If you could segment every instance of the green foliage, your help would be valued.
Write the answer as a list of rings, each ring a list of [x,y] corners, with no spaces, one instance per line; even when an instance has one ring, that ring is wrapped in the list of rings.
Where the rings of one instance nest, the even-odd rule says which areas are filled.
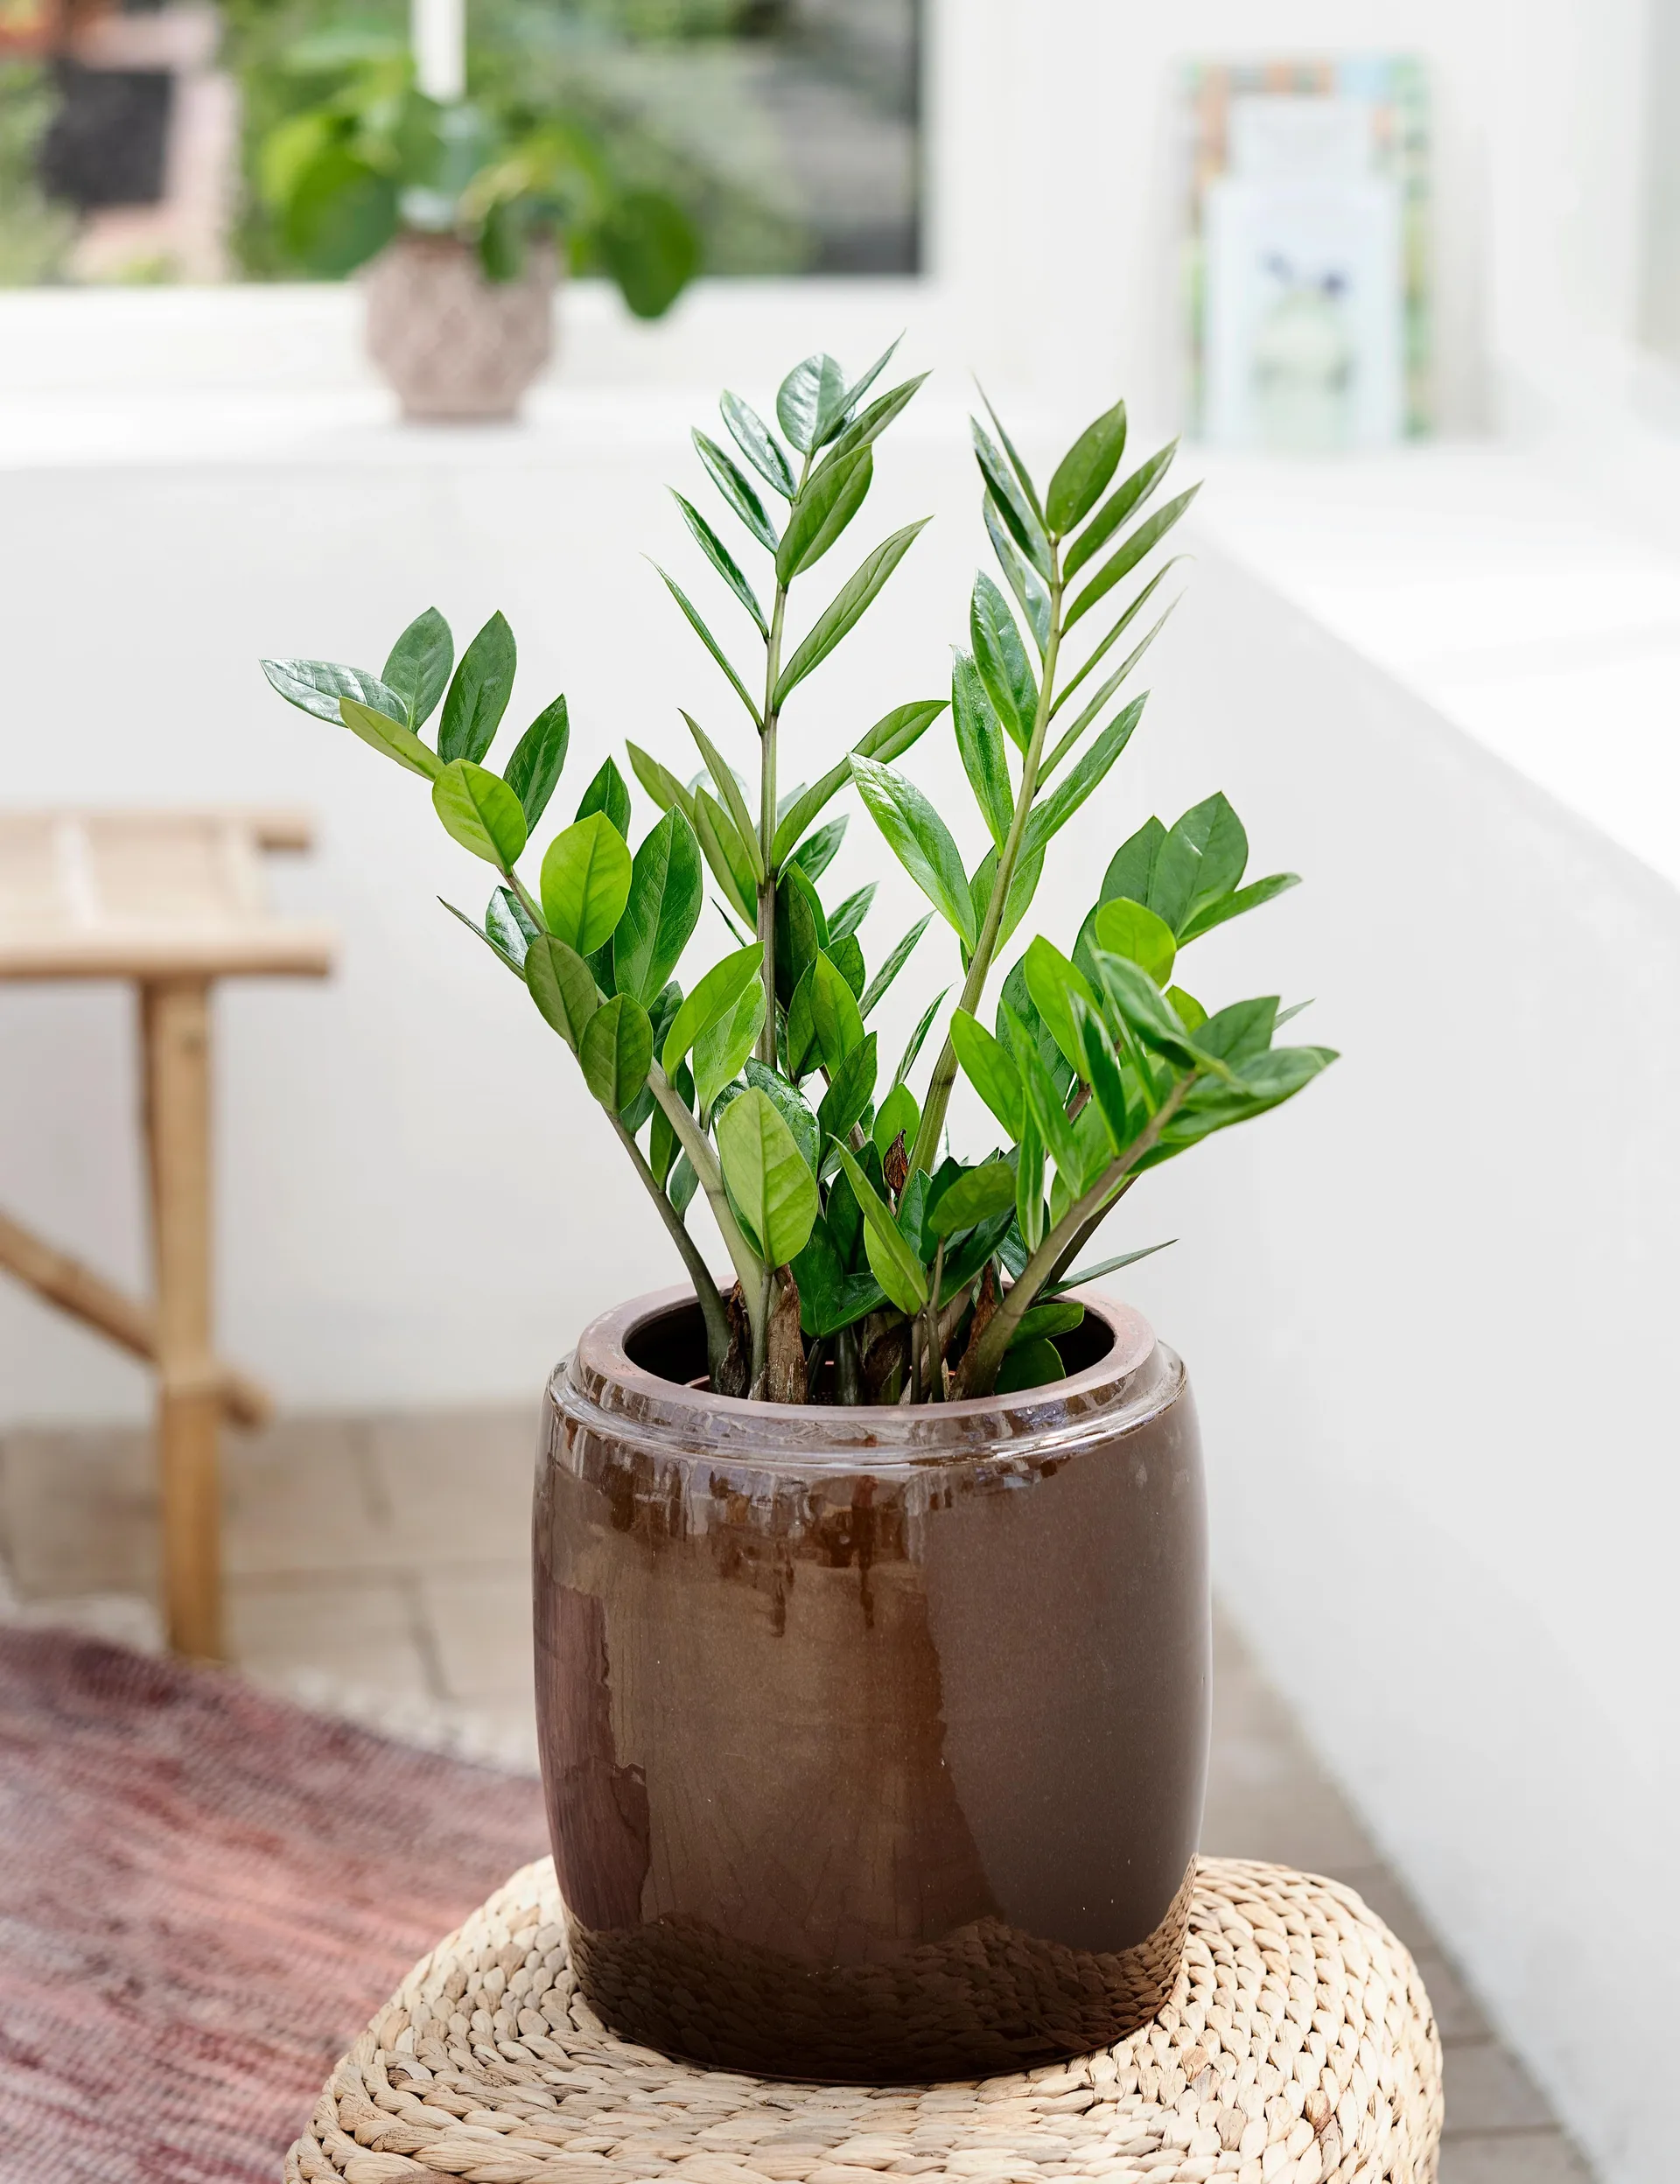
[[[1193,943],[1297,884],[1284,872],[1248,881],[1248,834],[1224,795],[1208,795],[1169,825],[1149,817],[1115,848],[1070,950],[1034,932],[997,977],[1058,833],[1102,789],[1142,721],[1145,698],[1123,690],[1164,615],[1116,668],[1097,672],[1172,564],[1144,568],[1192,496],[1147,512],[1171,447],[1123,479],[1124,407],[1106,410],[1054,467],[1043,496],[997,416],[974,425],[987,528],[1004,582],[981,574],[951,677],[951,728],[975,813],[942,808],[898,764],[946,710],[942,698],[898,704],[807,782],[780,788],[780,759],[811,734],[802,683],[872,608],[920,526],[895,530],[814,616],[802,614],[805,578],[866,506],[879,439],[920,382],[872,391],[892,352],[856,381],[821,354],[788,373],[774,402],[776,426],[732,394],[721,404],[725,439],[694,436],[712,504],[675,496],[704,582],[732,595],[746,654],[723,641],[682,583],[663,579],[747,716],[718,737],[686,712],[687,761],[628,745],[629,766],[656,815],[640,827],[626,774],[607,757],[542,851],[535,894],[518,871],[564,774],[570,733],[565,698],[547,704],[498,770],[494,754],[516,677],[513,633],[494,615],[456,663],[449,626],[430,609],[399,636],[381,674],[308,659],[262,663],[279,695],[425,779],[446,833],[500,873],[481,924],[454,913],[526,987],[621,1138],[646,1142],[637,1169],[697,1287],[714,1373],[766,1390],[771,1298],[796,1286],[807,1375],[781,1375],[776,1390],[850,1402],[1025,1391],[1054,1380],[1082,1307],[1063,1294],[1096,1230],[1148,1169],[1294,1096],[1335,1058],[1326,1047],[1278,1043],[1290,1012],[1268,995],[1210,1008],[1178,981]],[[878,958],[864,938],[874,886],[829,891],[848,853],[848,815],[824,813],[848,789],[933,907]],[[962,979],[957,997],[937,977],[889,1081],[869,1019],[934,925]],[[948,1102],[962,1075],[1002,1137],[976,1161],[949,1150]],[[688,1225],[702,1194],[739,1282],[742,1312],[731,1315]],[[728,938],[679,982],[700,936],[708,878]],[[1052,718],[1088,682],[1078,714],[1050,741]],[[1068,577],[1101,551],[1104,558],[1070,601]],[[1135,1250],[1097,1263],[1091,1279],[1144,1256]],[[1135,569],[1131,595],[1096,611]]]

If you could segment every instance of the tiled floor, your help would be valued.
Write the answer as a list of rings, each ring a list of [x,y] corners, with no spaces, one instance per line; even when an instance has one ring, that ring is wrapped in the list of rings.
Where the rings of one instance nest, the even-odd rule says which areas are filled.
[[[533,1764],[527,1549],[535,1418],[520,1411],[355,1420],[289,1420],[256,1437],[228,1438],[225,1544],[232,1648],[246,1671],[305,1698],[517,1764]],[[1589,2173],[1555,2125],[1541,2092],[1494,2038],[1450,1960],[1228,1625],[1217,1635],[1214,1746],[1204,1841],[1208,1851],[1275,1859],[1347,1880],[1390,1922],[1418,1957],[1446,2045],[1447,2118],[1439,2184],[1586,2184]],[[148,1442],[140,1434],[17,1432],[0,1438],[0,1562],[25,1602],[155,1590],[157,1549]]]

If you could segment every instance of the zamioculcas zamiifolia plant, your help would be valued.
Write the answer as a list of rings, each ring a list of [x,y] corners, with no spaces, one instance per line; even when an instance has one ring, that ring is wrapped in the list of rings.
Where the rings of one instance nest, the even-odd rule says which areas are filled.
[[[486,765],[514,680],[514,636],[498,613],[455,662],[450,628],[433,609],[402,633],[380,675],[313,660],[263,662],[276,690],[427,780],[444,828],[500,876],[480,924],[459,911],[567,1045],[695,1282],[715,1390],[784,1403],[918,1403],[1032,1387],[1061,1376],[1057,1342],[1082,1316],[1066,1290],[1144,1254],[1073,1270],[1100,1225],[1146,1170],[1293,1096],[1335,1057],[1325,1047],[1273,1043],[1290,1011],[1268,996],[1209,1010],[1179,980],[1179,957],[1194,941],[1296,884],[1288,872],[1245,882],[1249,843],[1235,809],[1215,794],[1167,827],[1152,816],[1120,844],[1068,950],[1040,934],[1013,957],[987,1011],[994,973],[1032,905],[1052,839],[1108,776],[1137,727],[1145,699],[1120,693],[1166,615],[1132,635],[1172,564],[1142,573],[1196,489],[1158,503],[1172,444],[1120,478],[1127,417],[1118,403],[1082,434],[1040,493],[998,421],[973,426],[989,537],[1008,590],[980,573],[948,704],[985,849],[966,854],[929,799],[896,764],[948,709],[943,696],[896,704],[812,784],[780,788],[807,681],[860,621],[923,528],[912,523],[877,545],[800,632],[789,607],[866,500],[878,439],[918,391],[919,378],[870,397],[892,351],[854,382],[826,354],[795,366],[775,402],[780,436],[734,394],[721,399],[726,438],[693,435],[704,472],[766,570],[757,584],[694,501],[675,494],[684,526],[749,626],[742,666],[673,577],[663,578],[748,722],[758,763],[749,788],[721,739],[683,713],[701,766],[690,778],[631,743],[629,766],[660,814],[634,848],[630,787],[609,758],[528,878],[520,869],[562,774],[570,730],[564,696],[538,713],[497,773]],[[859,935],[873,886],[834,900],[822,886],[848,821],[822,815],[849,786],[933,907],[870,969]],[[956,960],[890,1072],[869,1019],[937,915]],[[947,1108],[960,1069],[996,1119],[1003,1141],[974,1159],[948,1151]],[[708,870],[731,945],[685,987],[676,976],[701,919]],[[696,1194],[705,1196],[736,1277],[721,1290],[687,1224]],[[931,1073],[919,1098],[912,1074],[959,977]]]

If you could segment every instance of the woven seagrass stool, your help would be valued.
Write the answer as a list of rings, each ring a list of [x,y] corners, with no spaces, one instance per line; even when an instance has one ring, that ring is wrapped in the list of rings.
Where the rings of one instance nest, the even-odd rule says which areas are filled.
[[[1182,2184],[1222,2175],[1256,2184],[1433,2184],[1442,2116],[1440,2048],[1426,1995],[1408,1953],[1349,1889],[1282,1867],[1203,1859],[1198,1872],[1186,1959],[1172,1998],[1154,2021],[1116,2046],[1060,2067],[934,2088],[801,2085],[704,2069],[626,2044],[606,2032],[574,1989],[550,1861],[527,1866],[417,1967],[333,2072],[309,2129],[286,2158],[286,2184],[393,2184],[453,2176],[474,2184],[639,2184],[668,2174],[687,2184],[872,2184],[895,2177],[1019,2184]]]

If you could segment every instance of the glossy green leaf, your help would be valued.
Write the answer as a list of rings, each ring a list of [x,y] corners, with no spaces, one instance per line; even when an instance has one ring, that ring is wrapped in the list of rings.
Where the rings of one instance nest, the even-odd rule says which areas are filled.
[[[1080,668],[1065,682],[1052,707],[1052,718],[1058,714],[1096,670],[1171,572],[1186,556],[1178,555],[1168,557],[1121,612],[1110,627],[1095,645]],[[1106,700],[1106,696],[1123,681],[1131,664],[1147,648],[1165,620],[1165,614],[1135,650],[1128,662],[1105,686],[1104,693],[1088,699],[1082,719],[1084,725]]]
[[[633,741],[626,739],[626,747],[635,776],[659,810],[679,809],[694,824],[694,799],[692,792],[654,757]]]
[[[1166,988],[1166,997],[1186,1030],[1194,1036],[1208,1019],[1208,1012],[1203,1005],[1180,985],[1174,984]],[[1280,1016],[1279,1022],[1284,1019]]]
[[[494,889],[485,913],[485,934],[514,963],[522,967],[529,945],[541,930],[515,894],[508,886]]]
[[[1044,856],[1041,847],[1027,852],[1025,847],[1018,859],[994,944],[1000,948],[1014,933],[1032,903],[1042,874]],[[989,848],[970,878],[977,928],[984,926],[995,885],[998,858],[997,847]]]
[[[878,888],[878,882],[870,882],[843,900],[829,920],[830,938],[833,942],[854,935],[866,915]]]
[[[928,1292],[925,1271],[900,1232],[892,1214],[849,1149],[836,1141],[836,1154],[864,1216],[865,1247],[872,1271],[892,1302],[906,1313],[919,1311],[928,1301]]]
[[[960,1008],[953,1012],[949,1034],[960,1067],[1012,1141],[1020,1138],[1026,1110],[1021,1077],[1018,1066],[1000,1043],[969,1012]]]
[[[1121,957],[1098,951],[1095,959],[1101,986],[1121,1019],[1144,1045],[1186,1068],[1212,1068],[1215,1074],[1228,1075],[1222,1064],[1208,1061],[1200,1053],[1161,992],[1138,966]]]
[[[979,386],[982,399],[1013,475],[1034,515],[1042,520],[1043,506],[1030,472],[984,387]]]
[[[1157,985],[1166,988],[1176,956],[1177,945],[1171,927],[1144,905],[1124,898],[1099,905],[1094,918],[1095,945],[1139,965]]]
[[[994,1384],[993,1393],[1001,1396],[1023,1393],[1051,1384],[1067,1376],[1060,1354],[1052,1341],[1040,1338],[1013,1345],[1006,1354]]]
[[[741,786],[721,751],[691,715],[683,710],[682,716],[715,782],[739,838],[739,843],[755,882],[764,878],[764,865],[754,822]]]
[[[912,1032],[895,1071],[894,1084],[902,1084],[920,1053],[949,988],[941,990],[928,1004]]]
[[[784,1264],[794,1258],[808,1241],[821,1208],[816,1180],[775,1104],[761,1088],[753,1087],[732,1102],[718,1121],[717,1138],[719,1159],[731,1201],[752,1242],[770,1266]]]
[[[822,465],[808,480],[794,500],[776,556],[776,579],[784,586],[816,563],[837,540],[863,504],[872,480],[872,456],[866,446],[850,455]]]
[[[826,952],[841,971],[855,998],[861,998],[866,983],[866,970],[860,943],[851,935],[836,937],[831,932]]]
[[[1199,484],[1165,505],[1160,510],[1140,524],[1083,589],[1067,612],[1063,628],[1069,630],[1149,553],[1193,502],[1200,490]]]
[[[847,382],[836,359],[819,352],[805,359],[789,373],[777,393],[776,411],[784,436],[797,452],[808,454],[817,444],[821,427],[824,420],[834,421],[843,415]]]
[[[738,1077],[755,1044],[765,1019],[765,998],[762,979],[755,976],[748,982],[733,1004],[718,1016],[697,1037],[693,1046],[693,1071],[701,1115],[709,1115],[723,1089]]]
[[[1075,1177],[1082,1168],[1083,1156],[1068,1115],[1061,1091],[1039,1053],[1036,1041],[1027,1026],[1018,1018],[1011,1025],[1013,1051],[1021,1075],[1027,1110],[1047,1151],[1063,1174]],[[1001,1008],[1005,1022],[1014,1014],[1005,1003]]]
[[[849,821],[844,815],[806,837],[792,852],[788,861],[799,868],[808,880],[815,882],[827,869],[843,842]]]
[[[1014,615],[996,582],[983,571],[976,575],[971,598],[970,626],[975,666],[1005,731],[1023,751],[1030,739],[1040,695]]]
[[[1270,1048],[1246,1063],[1241,1083],[1203,1082],[1196,1086],[1163,1133],[1162,1158],[1224,1128],[1257,1117],[1295,1096],[1338,1058],[1334,1050],[1320,1047],[1289,1046]]]
[[[1174,458],[1179,444],[1176,438],[1158,451],[1124,480],[1092,521],[1083,534],[1069,549],[1064,561],[1064,579],[1069,579],[1098,552],[1130,514],[1149,498]]]
[[[1012,1348],[1020,1342],[1036,1340],[1050,1340],[1074,1332],[1082,1324],[1085,1317],[1085,1306],[1073,1299],[1047,1301],[1032,1306],[1018,1324],[1011,1345]]]
[[[850,779],[851,757],[861,756],[888,763],[911,747],[945,709],[946,700],[914,701],[893,709],[873,725],[854,747],[813,787],[798,792],[780,816],[773,845],[773,861],[779,868],[815,817]]]
[[[823,1066],[831,1074],[837,1071],[849,1054],[863,1043],[864,1033],[858,1003],[845,977],[827,955],[819,952],[811,968],[808,1001],[816,1047]]]
[[[816,1116],[799,1089],[770,1068],[749,1055],[744,1066],[747,1084],[766,1093],[788,1125],[803,1158],[814,1175],[818,1172],[822,1141]]]
[[[930,801],[907,778],[875,761],[855,756],[850,766],[861,796],[890,847],[922,891],[972,949],[976,940],[976,928],[968,881],[955,841]]]
[[[698,1188],[698,1178],[685,1152],[679,1154],[672,1168],[667,1187],[667,1194],[673,1208],[680,1217],[685,1214]]]
[[[878,1045],[876,1033],[870,1032],[847,1054],[839,1068],[835,1071],[820,1104],[817,1118],[825,1141],[829,1137],[845,1138],[861,1118],[872,1097],[878,1074]]]
[[[654,567],[690,623],[741,699],[755,724],[762,724],[757,704],[728,656],[682,589],[656,563]]]
[[[515,975],[523,977],[523,946],[517,948],[510,947],[505,928],[491,931],[488,920],[482,926],[446,899],[439,897],[440,904],[465,927],[488,947],[500,962]]]
[[[629,894],[613,935],[615,979],[619,990],[646,1006],[668,980],[698,921],[704,898],[701,852],[692,827],[679,810],[663,814],[634,854]]]
[[[962,1172],[930,1206],[928,1214],[935,1236],[947,1237],[979,1224],[1014,1204],[1016,1194],[1016,1177],[1013,1169],[1003,1160],[993,1160]]]
[[[338,719],[363,742],[425,779],[435,780],[443,771],[443,762],[411,730],[388,714],[346,696],[335,701]]]
[[[561,776],[569,746],[569,714],[566,697],[562,694],[540,713],[518,742],[504,770],[504,779],[521,802],[528,832],[539,823]]]
[[[964,770],[996,846],[1003,847],[1013,819],[1014,793],[998,715],[972,658],[957,649],[953,661],[952,705],[956,739]]]
[[[550,1025],[577,1051],[589,1023],[600,1006],[596,983],[585,962],[569,945],[544,933],[532,940],[525,959],[525,979],[536,1005]]]
[[[876,1112],[870,1134],[876,1149],[884,1156],[900,1135],[908,1143],[914,1140],[920,1124],[920,1105],[907,1086],[896,1079]]]
[[[584,956],[592,955],[613,935],[629,896],[634,869],[628,848],[605,811],[598,809],[564,830],[549,844],[541,868],[541,897],[545,921],[550,933]]]
[[[864,991],[859,1003],[860,1016],[865,1020],[893,983],[932,920],[931,912],[916,922],[895,945]]]
[[[1072,1089],[1075,1074],[1039,1013],[1027,985],[1025,962],[1018,960],[1004,978],[995,1017],[995,1034],[1019,1068],[1025,1068],[1025,1053],[1017,1042],[1025,1038],[1028,1048],[1036,1053],[1065,1100]]]
[[[631,795],[614,760],[608,756],[584,789],[574,816],[578,822],[596,813],[603,814],[626,845],[631,816]]]
[[[1247,840],[1240,822],[1223,795],[1214,795],[1183,814],[1160,844],[1151,878],[1150,905],[1177,933],[1186,924],[1194,910],[1233,890],[1247,861]]]
[[[663,1042],[662,1062],[666,1075],[671,1078],[702,1033],[726,1013],[732,1012],[743,991],[762,975],[762,952],[756,943],[725,957],[705,972],[682,1003]]]
[[[1231,919],[1262,906],[1301,883],[1298,875],[1284,872],[1268,876],[1222,898],[1213,900],[1188,917],[1180,937],[1184,945]]]
[[[1125,404],[1122,401],[1095,421],[1080,437],[1054,472],[1046,494],[1045,513],[1052,534],[1065,536],[1084,520],[1109,485],[1124,452],[1127,426]]]
[[[768,626],[755,592],[742,570],[710,523],[684,495],[672,488],[673,495],[693,537],[712,565],[752,617],[761,634],[767,636]]]
[[[760,416],[737,396],[725,391],[719,404],[724,422],[741,452],[771,486],[790,501],[795,490],[795,480],[782,448]]]
[[[1155,866],[1167,832],[1158,817],[1152,816],[1116,850],[1105,872],[1099,899],[1102,901],[1123,898],[1146,904],[1150,901]]]
[[[872,551],[822,613],[781,672],[775,689],[774,702],[779,709],[793,689],[816,668],[855,626],[904,556],[928,519],[925,519],[900,529]]]
[[[1274,996],[1257,998],[1227,1005],[1197,1026],[1194,1035],[1198,1051],[1227,1062],[1240,1075],[1244,1074],[1246,1065],[1257,1054],[1269,1049],[1277,1023],[1279,999]]]
[[[430,607],[408,626],[394,645],[382,674],[382,683],[402,697],[408,709],[408,723],[417,733],[436,709],[449,684],[453,659],[453,640],[448,623],[437,609]]]
[[[1044,1188],[1046,1166],[1044,1141],[1032,1114],[1026,1109],[1024,1092],[1022,1097],[1023,1117],[1016,1164],[1017,1188],[1017,1222],[1028,1254],[1038,1250],[1045,1232]]]
[[[925,372],[881,395],[855,416],[830,445],[824,460],[839,460],[877,440],[914,397],[928,375]]]
[[[751,534],[767,550],[774,554],[779,538],[755,490],[729,455],[706,435],[696,430],[691,435],[703,465],[724,499]]]
[[[756,925],[756,868],[730,816],[709,792],[701,788],[694,792],[694,827],[714,877],[731,905],[749,927]]]
[[[1157,1244],[1135,1250],[1100,1262],[1093,1267],[1076,1270],[1058,1281],[1046,1284],[1041,1294],[1049,1298],[1070,1289],[1087,1285],[1105,1275],[1137,1263],[1170,1246],[1177,1239],[1169,1239]]]
[[[1011,534],[1030,564],[1047,582],[1051,569],[1048,541],[1037,512],[1030,504],[1017,477],[976,418],[970,420],[976,454],[989,494]]]
[[[512,868],[523,850],[527,837],[524,816],[517,796],[497,775],[472,762],[458,759],[446,765],[432,784],[432,802],[439,819],[452,837],[472,853],[505,871]]]
[[[1173,600],[1122,662],[1091,695],[1087,704],[1042,760],[1040,779],[1046,781],[1092,722],[1129,676],[1180,603]]]
[[[652,1028],[647,1011],[630,996],[621,993],[603,1004],[590,1018],[578,1048],[580,1064],[590,1090],[602,1104],[615,1113],[628,1104],[646,1082],[652,1057]]]
[[[1024,612],[1041,659],[1048,645],[1052,612],[1049,593],[1044,580],[1018,550],[989,494],[983,497],[983,516],[996,556]]]
[[[1083,1077],[1083,1051],[1074,1017],[1074,1001],[1082,1001],[1094,1012],[1099,1008],[1096,991],[1082,972],[1045,937],[1040,934],[1030,942],[1022,960],[1027,990],[1041,1019],[1066,1060]]]
[[[805,1249],[792,1265],[800,1296],[802,1331],[808,1340],[827,1337],[852,1324],[888,1301],[873,1275],[848,1272],[822,1220],[815,1225]]]
[[[851,414],[895,354],[904,338],[902,332],[859,377],[845,388],[837,401],[826,402],[820,421],[819,443],[842,420]]]
[[[798,866],[791,864],[785,869],[776,891],[776,977],[779,995],[786,1004],[798,983],[827,941],[826,924],[817,894]]]
[[[406,727],[409,724],[408,704],[403,696],[371,674],[336,663],[298,659],[284,661],[263,659],[259,663],[271,687],[290,704],[304,711],[335,724],[344,724],[339,701],[346,697]]]
[[[515,640],[505,617],[498,611],[480,631],[463,654],[444,699],[438,742],[438,754],[446,763],[455,760],[480,760],[490,748],[511,695],[516,664]]]
[[[1124,1148],[1142,1126],[1142,1118],[1134,1121],[1126,1095],[1120,1061],[1110,1037],[1096,1007],[1088,1005],[1082,996],[1075,996],[1071,1007],[1082,1056],[1077,1067],[1080,1077],[1091,1087],[1095,1104],[1103,1121],[1110,1146],[1116,1154]]]
[[[1022,855],[1041,854],[1054,836],[1100,784],[1125,748],[1143,713],[1147,697],[1146,692],[1132,701],[1092,742],[1077,762],[1033,805],[1023,838]]]

